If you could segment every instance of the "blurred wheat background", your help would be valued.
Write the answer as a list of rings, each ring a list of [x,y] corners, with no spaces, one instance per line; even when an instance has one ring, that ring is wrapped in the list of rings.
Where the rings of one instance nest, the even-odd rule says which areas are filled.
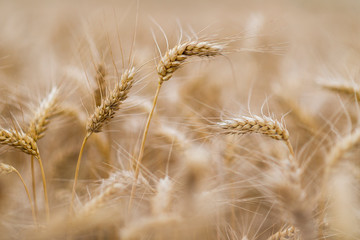
[[[0,1],[0,10],[0,239],[182,239],[263,240],[290,239],[305,240],[360,239],[359,145],[360,141],[359,115],[360,85],[360,2],[355,0],[277,1],[150,1]]]

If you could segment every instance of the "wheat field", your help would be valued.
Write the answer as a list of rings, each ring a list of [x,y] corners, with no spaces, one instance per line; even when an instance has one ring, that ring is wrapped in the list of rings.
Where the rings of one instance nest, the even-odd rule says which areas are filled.
[[[356,0],[235,1],[160,1],[22,1],[0,1],[0,178],[0,239],[143,239],[296,240],[360,240],[360,166],[359,162],[360,128],[360,2]]]

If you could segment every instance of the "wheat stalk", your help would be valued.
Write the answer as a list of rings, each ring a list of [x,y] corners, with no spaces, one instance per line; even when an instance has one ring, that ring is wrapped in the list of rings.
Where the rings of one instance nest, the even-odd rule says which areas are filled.
[[[37,219],[34,206],[32,201],[31,198],[29,191],[26,185],[24,180],[21,175],[18,171],[17,169],[10,165],[2,163],[0,163],[0,175],[6,175],[11,173],[14,172],[17,174],[21,181],[25,189],[27,196],[29,200],[32,212],[32,216],[35,224],[37,223]]]
[[[270,137],[277,140],[281,140],[285,141],[287,145],[292,156],[294,156],[293,148],[289,140],[289,133],[283,124],[278,121],[266,116],[260,117],[255,115],[252,117],[248,117],[244,116],[240,118],[234,118],[222,121],[217,123],[218,126],[225,130],[226,130],[225,134],[242,134],[259,133]]]
[[[119,108],[121,103],[128,97],[128,93],[134,82],[135,68],[130,68],[132,69],[125,70],[123,74],[121,75],[120,82],[116,83],[115,87],[111,93],[107,98],[102,101],[101,105],[96,108],[94,114],[89,117],[86,127],[87,133],[83,141],[80,151],[75,171],[74,181],[72,191],[72,195],[70,205],[70,212],[73,208],[74,197],[75,198],[76,187],[80,166],[81,160],[85,145],[88,139],[92,133],[100,132],[104,124],[112,119]]]
[[[145,145],[146,140],[150,125],[151,120],[157,103],[158,98],[163,82],[168,81],[172,77],[174,72],[190,57],[194,56],[205,57],[221,55],[222,51],[225,47],[222,45],[216,44],[205,41],[192,41],[176,45],[176,46],[166,52],[164,56],[162,56],[157,66],[157,71],[159,78],[157,89],[155,94],[151,110],[148,116],[146,124],[144,130],[139,153],[136,164],[135,175],[135,181],[137,180],[139,173],[140,169],[140,165],[143,157]],[[129,210],[131,207],[133,195],[136,189],[136,183],[134,183],[133,186],[129,203]]]

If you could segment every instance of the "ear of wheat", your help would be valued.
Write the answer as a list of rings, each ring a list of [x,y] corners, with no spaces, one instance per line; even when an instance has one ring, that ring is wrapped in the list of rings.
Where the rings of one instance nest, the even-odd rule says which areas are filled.
[[[58,90],[57,88],[53,88],[49,95],[42,101],[39,107],[29,125],[28,134],[36,141],[44,136],[44,132],[45,132],[49,123],[50,119],[51,118],[57,114],[57,110],[56,106],[58,94]]]
[[[39,152],[35,141],[33,138],[21,131],[0,129],[0,144],[5,145],[11,146],[16,148],[27,154],[37,157],[39,156]]]
[[[204,57],[220,55],[224,47],[224,46],[203,41],[192,41],[190,42],[186,42],[176,46],[168,51],[166,53],[161,59],[157,66],[157,70],[160,80],[160,82],[167,81],[171,78],[173,74],[183,63],[188,57],[195,56]]]
[[[134,82],[135,68],[130,68],[132,69],[127,70],[122,74],[120,82],[116,84],[115,88],[107,98],[102,101],[101,105],[96,108],[94,114],[89,117],[86,128],[89,136],[92,133],[100,132],[103,125],[111,119],[119,108],[120,104],[128,97],[128,93]]]
[[[216,124],[226,131],[227,134],[242,134],[259,133],[270,137],[277,140],[282,140],[287,141],[289,138],[289,134],[286,128],[279,122],[268,117],[260,117],[256,115],[252,117],[245,117],[228,119]]]

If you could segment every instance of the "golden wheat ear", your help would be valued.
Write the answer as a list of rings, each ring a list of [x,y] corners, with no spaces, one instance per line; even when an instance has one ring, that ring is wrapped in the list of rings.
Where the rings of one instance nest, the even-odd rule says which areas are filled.
[[[22,151],[23,152],[30,155],[37,157],[39,154],[38,148],[36,143],[34,139],[28,135],[21,131],[11,130],[0,129],[0,144],[5,145],[11,146]]]
[[[167,81],[171,78],[173,74],[189,57],[193,56],[206,57],[220,55],[224,47],[223,45],[215,44],[204,41],[194,41],[190,42],[186,42],[182,44],[176,46],[168,51],[161,59],[157,66],[157,71],[161,82]]]
[[[40,105],[34,115],[34,116],[30,122],[28,130],[28,135],[29,135],[36,141],[42,138],[44,135],[51,118],[58,114],[57,107],[58,96],[59,92],[57,88],[55,86],[50,93],[40,104]]]
[[[80,166],[81,160],[85,145],[89,137],[94,133],[101,132],[103,126],[108,122],[114,117],[117,110],[119,110],[121,103],[127,99],[129,91],[133,85],[134,81],[134,77],[136,72],[134,67],[124,71],[118,83],[116,83],[115,87],[111,93],[103,100],[100,106],[96,107],[95,111],[89,118],[87,122],[86,129],[87,133],[83,141],[80,151],[75,171],[74,181],[72,191],[72,195],[70,205],[70,213],[73,208],[74,197],[75,198],[76,187]]]
[[[94,113],[89,117],[86,128],[88,135],[93,133],[100,132],[105,123],[109,122],[116,112],[120,108],[120,104],[127,99],[129,90],[130,90],[134,82],[135,68],[130,68],[132,69],[125,70],[121,77],[121,81],[117,83],[114,89],[108,97],[102,101],[101,105],[96,108]]]
[[[240,118],[233,118],[222,121],[217,123],[218,126],[225,130],[225,134],[246,134],[257,133],[265,135],[277,140],[285,141],[287,145],[292,156],[294,156],[293,148],[289,140],[289,133],[283,124],[278,121],[266,116],[260,117],[255,115],[251,117],[244,116]]]

